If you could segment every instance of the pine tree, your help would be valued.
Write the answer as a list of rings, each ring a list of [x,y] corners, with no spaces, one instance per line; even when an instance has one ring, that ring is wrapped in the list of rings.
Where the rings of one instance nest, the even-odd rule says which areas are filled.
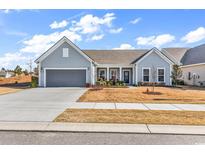
[[[14,70],[14,73],[18,75],[22,74],[22,69],[18,64]]]
[[[179,80],[182,76],[182,71],[180,67],[178,66],[180,65],[173,65],[173,69],[171,75],[172,73],[171,77],[174,85],[176,86],[177,85]]]

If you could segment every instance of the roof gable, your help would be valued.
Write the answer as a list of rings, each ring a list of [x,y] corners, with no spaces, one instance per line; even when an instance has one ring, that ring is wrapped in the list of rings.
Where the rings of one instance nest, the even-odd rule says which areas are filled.
[[[165,55],[158,49],[155,47],[150,50],[135,62],[135,64],[138,64],[142,61],[152,53],[154,52],[160,57],[168,63],[170,64],[174,64],[174,62]]]
[[[38,58],[34,61],[37,63],[38,63],[42,61],[43,60],[53,52],[62,44],[65,42],[67,43],[72,47],[83,56],[89,61],[92,62],[93,60],[89,57],[79,48],[72,42],[66,37],[65,36],[62,38],[57,42],[50,48],[45,52]]]

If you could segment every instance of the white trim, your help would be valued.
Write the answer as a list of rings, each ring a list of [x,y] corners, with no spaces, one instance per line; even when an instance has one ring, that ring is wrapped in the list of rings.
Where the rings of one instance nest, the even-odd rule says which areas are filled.
[[[94,81],[93,82],[94,76],[94,70],[93,72],[94,68],[92,67],[94,67],[91,61],[90,69],[90,73],[91,77],[90,75],[91,85],[93,85]]]
[[[124,72],[127,71],[129,72],[129,83],[127,84],[132,84],[132,83],[131,79],[132,81],[131,74],[131,70],[128,68],[124,68],[122,69],[123,75],[123,82],[124,80]]]
[[[172,76],[173,65],[170,65],[170,77],[169,75],[170,81],[169,85],[172,85],[172,81],[171,74]]]
[[[182,68],[191,67],[196,66],[205,65],[205,63],[199,63],[195,64],[185,65],[179,66]]]
[[[117,64],[119,65],[113,64],[99,64],[98,63],[97,68],[105,67],[108,68],[106,67],[113,68],[120,68],[118,67],[127,68],[131,68],[134,66],[130,65],[121,65]]]
[[[41,84],[41,63],[38,64],[38,70],[39,68],[38,73],[39,73],[38,76],[38,85],[40,88]]]
[[[132,84],[134,85],[135,84],[134,75],[135,66],[134,65],[131,72],[132,74]]]
[[[161,51],[156,48],[154,48],[152,49],[140,59],[135,63],[138,64],[152,53],[155,52],[156,53],[164,60],[168,63],[171,64],[175,64],[173,62],[161,53]]]
[[[107,67],[107,69],[106,80],[109,81],[109,67]]]
[[[149,67],[142,67],[142,82],[150,82],[151,72],[151,68]],[[149,81],[144,81],[144,75],[143,70],[145,69],[149,69]]]
[[[166,71],[165,67],[157,67],[157,82],[160,83],[166,83],[166,82],[165,73],[166,75],[165,71]],[[164,71],[164,81],[159,81],[158,79],[159,75],[158,77],[158,71],[159,69],[163,69]]]
[[[67,43],[77,51],[89,61],[92,62],[94,61],[90,58],[83,52],[72,42],[66,37],[65,36],[62,38],[50,48],[45,52],[37,59],[34,61],[37,63],[42,61],[43,60],[49,55],[53,52],[65,42]]]
[[[135,77],[135,81],[136,83],[134,84],[138,85],[138,65],[136,63],[135,70],[136,70],[135,74],[136,76]]]
[[[50,70],[85,70],[89,69],[85,67],[83,68],[45,68],[43,69]]]
[[[86,70],[86,84],[87,82],[87,74],[88,76],[87,71],[88,73],[87,69],[89,68],[44,68],[44,87],[46,87],[46,71],[49,70]]]
[[[63,49],[62,53],[62,57],[65,58],[69,58],[69,48],[63,48],[62,51]]]
[[[119,67],[119,80],[122,81],[122,67]]]

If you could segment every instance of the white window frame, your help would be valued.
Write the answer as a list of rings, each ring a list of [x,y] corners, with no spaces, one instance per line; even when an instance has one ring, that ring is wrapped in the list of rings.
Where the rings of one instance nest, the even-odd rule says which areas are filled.
[[[157,67],[157,82],[161,83],[165,83],[165,73],[166,69],[163,67]],[[159,69],[163,69],[164,71],[164,81],[159,81],[159,77],[158,79],[159,76],[158,71]]]
[[[112,71],[115,71],[116,75],[116,79],[118,79],[118,69],[116,68],[110,68],[109,71],[109,80],[113,79],[112,78]]]
[[[100,72],[103,71],[104,71],[105,76],[104,77],[105,81],[106,79],[106,69],[104,68],[99,68],[98,71],[98,78],[100,78]]]
[[[63,53],[62,57],[65,58],[69,57],[69,48],[63,48],[62,55]]]
[[[142,67],[142,82],[150,82],[151,72],[151,68],[149,67]],[[144,70],[147,69],[149,70],[149,81],[144,81]]]

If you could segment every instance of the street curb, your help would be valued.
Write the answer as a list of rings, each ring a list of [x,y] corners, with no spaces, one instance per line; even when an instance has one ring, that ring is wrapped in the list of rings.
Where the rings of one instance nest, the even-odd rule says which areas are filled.
[[[195,135],[205,135],[205,126],[177,125],[166,125],[136,124],[122,124],[100,123],[73,123],[41,122],[0,122],[0,131],[17,131],[38,132],[59,132],[86,133],[111,133],[142,134],[172,134]]]

